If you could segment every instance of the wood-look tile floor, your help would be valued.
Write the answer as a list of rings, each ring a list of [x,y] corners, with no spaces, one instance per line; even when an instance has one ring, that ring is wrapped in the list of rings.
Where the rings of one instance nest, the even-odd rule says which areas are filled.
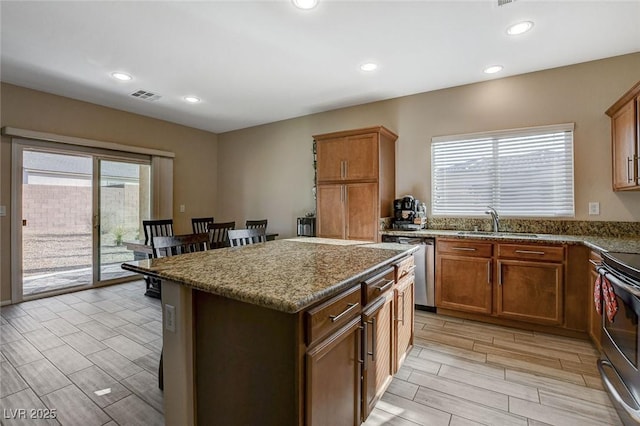
[[[157,369],[161,346],[161,310],[159,300],[144,296],[144,282],[129,283],[46,298],[0,308],[0,421],[3,425],[40,424],[84,425],[164,425],[162,392],[157,388]],[[416,311],[414,349],[367,421],[365,426],[396,425],[462,426],[467,425],[621,425],[601,384],[595,365],[598,354],[589,342],[485,324]],[[21,409],[48,409],[56,409],[56,420],[38,422],[28,419],[10,419]]]
[[[7,425],[61,424],[67,425],[164,425],[163,394],[159,389],[157,375],[162,339],[161,309],[159,300],[144,296],[145,284],[141,281],[128,283],[35,300],[0,308],[0,424]],[[55,419],[35,419],[52,414],[55,409]]]
[[[509,328],[416,311],[414,347],[404,364],[366,422],[365,426],[388,425],[424,425],[437,426],[488,425],[559,426],[582,425],[622,425],[603,387],[595,365],[599,354],[590,342]]]

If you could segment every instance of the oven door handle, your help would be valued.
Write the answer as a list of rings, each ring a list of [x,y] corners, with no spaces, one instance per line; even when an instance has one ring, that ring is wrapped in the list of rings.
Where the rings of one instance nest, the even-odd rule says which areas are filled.
[[[601,267],[597,271],[613,284],[625,291],[634,295],[635,296],[640,298],[640,289],[634,287],[623,282],[613,275],[605,270],[605,269]]]
[[[621,383],[623,383],[612,364],[607,360],[598,359],[597,365],[599,372],[606,388],[609,393],[615,400],[630,416],[635,422],[640,422],[640,409],[636,409],[628,405],[621,396],[617,390],[614,384],[613,384],[604,370],[605,366],[611,368],[616,375],[620,380]],[[630,395],[631,400],[635,402],[635,399]]]

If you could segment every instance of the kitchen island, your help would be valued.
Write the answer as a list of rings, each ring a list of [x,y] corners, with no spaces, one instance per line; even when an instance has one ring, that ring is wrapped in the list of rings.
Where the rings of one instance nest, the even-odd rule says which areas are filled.
[[[167,425],[214,424],[308,425],[329,424],[359,424],[386,387],[413,343],[413,246],[388,244],[364,245],[319,239],[315,241],[281,240],[235,248],[228,248],[165,258],[125,263],[122,268],[162,279],[164,385],[165,419]]]

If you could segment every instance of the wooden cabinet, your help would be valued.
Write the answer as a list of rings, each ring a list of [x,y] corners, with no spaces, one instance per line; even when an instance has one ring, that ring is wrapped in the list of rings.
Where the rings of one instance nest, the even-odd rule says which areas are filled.
[[[346,425],[359,425],[361,421],[360,407],[361,383],[361,342],[360,317],[358,316],[341,329],[320,343],[307,353],[306,366],[306,424],[315,426],[322,425],[332,426],[337,424]]]
[[[613,189],[617,191],[626,190],[640,190],[640,166],[638,158],[640,151],[640,81],[605,112],[611,117],[612,149],[613,170],[612,179]]]
[[[413,344],[414,306],[414,295],[415,277],[413,272],[402,278],[398,283],[394,293],[395,316],[394,320],[395,324],[395,358],[394,373],[398,371],[402,365]]]
[[[567,257],[565,245],[509,243],[456,239],[438,239],[436,246],[436,306],[441,309],[464,312],[481,316],[549,326],[559,326],[565,324],[565,278]]]
[[[413,343],[414,267],[414,256],[410,256],[385,269],[327,301],[305,312],[306,324],[305,340],[307,348],[305,358],[305,425],[344,425],[359,424],[365,420],[390,383],[395,372]]]
[[[395,141],[398,137],[383,126],[319,135],[315,135],[317,159],[317,233],[319,237],[374,241],[378,241],[379,218],[390,216],[395,190]]]
[[[599,274],[596,270],[596,266],[602,262],[602,258],[599,253],[595,251],[591,251],[589,256],[587,269],[588,271],[588,281],[587,285],[590,290],[589,305],[589,323],[588,332],[591,339],[598,349],[601,349],[602,316],[597,312],[594,297],[594,286]]]
[[[436,303],[438,307],[477,313],[490,314],[492,310],[492,243],[458,240],[441,240],[436,245],[437,250],[436,263]]]

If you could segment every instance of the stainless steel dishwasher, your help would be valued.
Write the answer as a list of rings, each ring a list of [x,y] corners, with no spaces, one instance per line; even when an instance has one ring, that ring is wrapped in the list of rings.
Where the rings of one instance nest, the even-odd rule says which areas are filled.
[[[390,235],[382,235],[382,242],[390,242],[402,244],[407,244],[418,245],[419,249],[414,253],[416,266],[415,273],[415,307],[420,310],[435,311],[435,239],[424,237],[410,237]]]

